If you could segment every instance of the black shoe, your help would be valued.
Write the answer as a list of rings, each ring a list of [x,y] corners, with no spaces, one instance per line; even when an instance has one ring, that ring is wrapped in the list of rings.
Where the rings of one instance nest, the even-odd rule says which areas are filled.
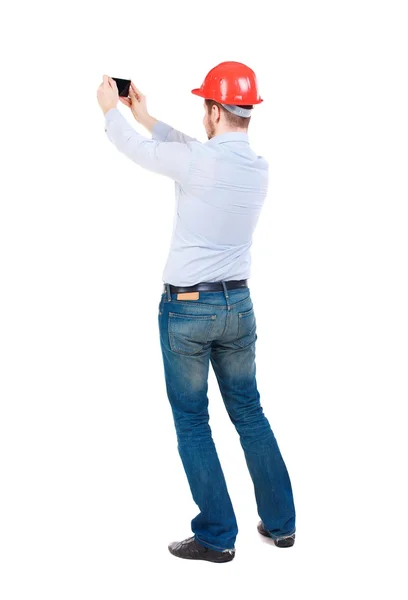
[[[206,547],[199,543],[194,536],[192,537],[180,542],[173,542],[168,546],[170,553],[180,558],[196,560],[204,560],[219,563],[229,562],[235,557],[235,549],[220,551],[213,550]]]
[[[269,533],[265,528],[261,520],[258,524],[257,529],[260,534],[273,540],[274,544],[279,547],[284,548],[293,546],[295,542],[295,533],[289,536],[277,539],[273,539]]]

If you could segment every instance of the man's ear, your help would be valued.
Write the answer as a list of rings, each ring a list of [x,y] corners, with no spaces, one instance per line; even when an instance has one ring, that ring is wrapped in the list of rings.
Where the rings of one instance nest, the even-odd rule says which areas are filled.
[[[212,108],[213,114],[214,120],[215,118],[216,123],[218,123],[221,117],[221,113],[220,109],[217,105],[213,105]]]

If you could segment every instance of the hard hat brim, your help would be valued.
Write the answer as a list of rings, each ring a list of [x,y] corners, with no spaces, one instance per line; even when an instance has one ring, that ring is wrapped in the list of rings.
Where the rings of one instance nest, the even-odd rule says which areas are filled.
[[[196,89],[191,90],[191,93],[201,97],[205,98],[204,94],[203,94],[201,89],[200,88],[196,88]]]

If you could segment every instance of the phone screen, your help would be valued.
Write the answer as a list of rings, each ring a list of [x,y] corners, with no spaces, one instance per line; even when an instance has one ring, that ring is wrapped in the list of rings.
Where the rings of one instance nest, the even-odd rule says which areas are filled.
[[[129,91],[131,80],[123,79],[112,77],[112,78],[117,84],[118,89],[119,93],[119,96],[126,97],[130,96],[129,95]]]

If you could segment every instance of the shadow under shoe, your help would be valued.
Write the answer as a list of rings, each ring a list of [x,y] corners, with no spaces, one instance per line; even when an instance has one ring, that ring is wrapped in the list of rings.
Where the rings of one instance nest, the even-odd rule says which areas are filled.
[[[221,551],[217,551],[206,547],[199,543],[194,536],[180,542],[174,542],[169,545],[168,548],[171,554],[180,558],[195,560],[203,560],[218,563],[223,563],[232,561],[235,556],[235,549]]]
[[[257,527],[259,533],[265,537],[271,539],[276,546],[282,548],[290,547],[294,545],[295,541],[295,533],[289,536],[277,539],[273,539],[260,520]]]

